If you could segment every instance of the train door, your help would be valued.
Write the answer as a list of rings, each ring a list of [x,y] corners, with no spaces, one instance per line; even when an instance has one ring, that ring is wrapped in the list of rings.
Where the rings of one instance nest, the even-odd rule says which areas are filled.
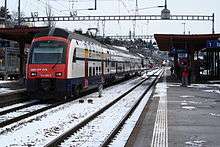
[[[103,77],[104,74],[104,61],[102,59],[101,64],[101,73]]]
[[[88,60],[89,54],[88,49],[84,49],[84,54],[85,60],[84,58],[85,62],[84,60],[85,65],[84,66],[85,70],[84,81],[84,88],[88,88],[89,83],[88,82]]]
[[[116,75],[118,72],[118,62],[116,60]]]

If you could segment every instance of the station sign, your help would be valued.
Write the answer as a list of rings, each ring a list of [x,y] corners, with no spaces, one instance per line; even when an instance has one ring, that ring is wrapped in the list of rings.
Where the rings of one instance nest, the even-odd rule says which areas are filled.
[[[175,48],[171,48],[169,55],[172,56],[176,55],[179,54],[177,55],[182,54],[187,54],[187,49],[181,49],[177,48],[179,49]]]
[[[184,53],[180,53],[178,54],[178,58],[187,58],[188,56],[186,52]]]
[[[180,53],[187,53],[187,50],[185,49],[179,49],[175,51],[179,54]]]
[[[206,48],[220,48],[220,40],[208,40],[206,46]]]
[[[172,48],[170,51],[171,54],[186,53],[187,53],[187,49],[180,49]]]

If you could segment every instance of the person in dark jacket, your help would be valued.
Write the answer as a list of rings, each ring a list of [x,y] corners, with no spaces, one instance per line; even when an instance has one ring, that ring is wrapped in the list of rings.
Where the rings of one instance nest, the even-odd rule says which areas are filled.
[[[174,66],[172,64],[170,68],[171,74],[172,77],[174,70]]]

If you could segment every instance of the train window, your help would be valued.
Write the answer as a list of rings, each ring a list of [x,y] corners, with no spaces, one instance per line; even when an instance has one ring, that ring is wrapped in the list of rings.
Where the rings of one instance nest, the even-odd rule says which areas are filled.
[[[99,67],[99,72],[101,75],[101,67]]]
[[[72,62],[76,63],[76,48],[74,48],[73,58]]]
[[[38,41],[33,43],[31,51],[29,61],[30,59],[30,63],[36,64],[37,63],[52,64],[56,64],[65,63],[66,54],[66,50],[67,44],[65,42],[49,40],[50,41]]]
[[[92,67],[89,67],[89,76],[92,76]]]
[[[108,58],[107,61],[108,66],[109,66],[110,60]]]
[[[113,60],[111,63],[111,67],[115,67],[115,62]]]
[[[118,66],[118,70],[122,70],[122,66]]]
[[[95,67],[93,67],[93,75],[95,75]]]
[[[99,75],[98,67],[96,67],[96,75]]]
[[[89,49],[89,57],[91,57],[91,53],[92,55],[91,50],[91,49]]]

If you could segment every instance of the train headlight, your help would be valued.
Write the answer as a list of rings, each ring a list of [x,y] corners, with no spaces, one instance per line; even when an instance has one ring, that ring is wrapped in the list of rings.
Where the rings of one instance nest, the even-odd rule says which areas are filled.
[[[31,76],[37,76],[37,73],[35,72],[31,72]]]
[[[56,71],[55,76],[60,77],[62,76],[62,72],[57,72]]]

